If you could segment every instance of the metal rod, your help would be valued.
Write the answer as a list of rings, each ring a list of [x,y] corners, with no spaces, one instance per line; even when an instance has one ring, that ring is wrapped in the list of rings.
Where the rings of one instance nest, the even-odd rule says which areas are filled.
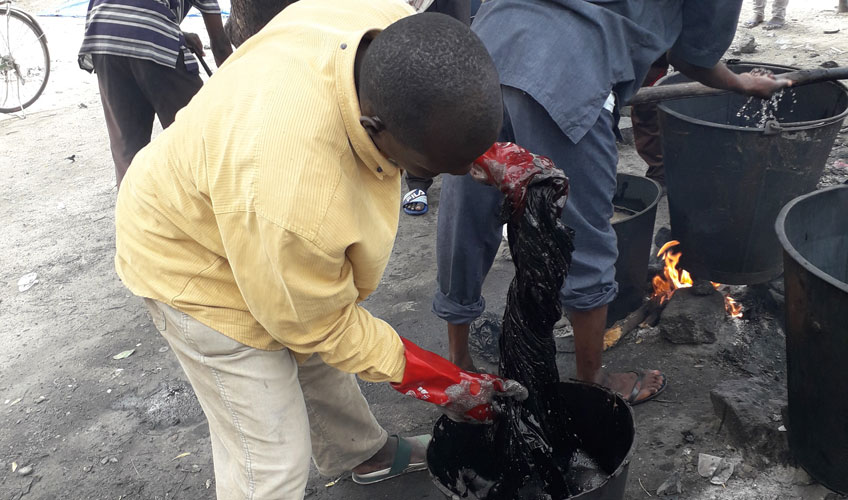
[[[202,66],[210,78],[213,74],[210,68],[203,58],[203,57],[200,56],[196,56]]]
[[[209,77],[211,77],[213,74],[210,68],[203,58],[203,57],[198,54],[193,48],[189,47],[189,50],[194,54],[196,58],[200,63]]]

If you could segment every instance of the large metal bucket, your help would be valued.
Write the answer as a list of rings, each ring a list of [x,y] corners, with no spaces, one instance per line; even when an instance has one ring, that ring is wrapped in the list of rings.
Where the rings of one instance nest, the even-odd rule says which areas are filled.
[[[569,419],[562,423],[579,438],[581,446],[609,476],[600,486],[569,498],[584,500],[621,500],[624,496],[631,453],[635,437],[633,414],[630,406],[617,395],[599,386],[578,382],[564,382],[559,384],[559,397],[568,413]],[[485,476],[495,463],[494,459],[502,450],[488,449],[486,435],[488,426],[456,423],[443,416],[436,423],[427,452],[427,460],[430,473],[438,489],[448,498],[454,500],[465,499],[480,500],[466,488],[460,477],[463,468],[470,468]]]
[[[779,244],[771,228],[781,207],[795,197],[815,189],[843,120],[848,113],[848,92],[841,83],[826,82],[787,90],[779,103],[776,120],[759,127],[737,114],[749,98],[735,94],[690,98],[662,103],[658,107],[661,127],[672,234],[681,244],[683,255],[680,264],[696,278],[731,284],[752,284],[768,281],[780,275],[782,264]],[[731,65],[734,72],[745,72],[757,67],[764,67],[778,73],[789,71],[790,67],[756,63]],[[679,73],[662,79],[661,84],[681,83],[689,80]],[[759,110],[761,101],[755,99],[748,107]]]
[[[788,424],[790,449],[795,457],[811,476],[826,486],[843,494],[848,494],[848,399],[845,384],[848,379],[848,185],[810,193],[793,200],[780,211],[776,224],[777,235],[783,247],[786,319],[786,346],[789,413]]]
[[[617,177],[617,187],[613,202],[614,206],[626,209],[634,214],[612,223],[617,237],[618,255],[615,278],[619,286],[618,295],[608,308],[608,326],[641,306],[645,296],[649,261],[657,208],[662,193],[661,186],[656,182],[645,177],[619,173]]]

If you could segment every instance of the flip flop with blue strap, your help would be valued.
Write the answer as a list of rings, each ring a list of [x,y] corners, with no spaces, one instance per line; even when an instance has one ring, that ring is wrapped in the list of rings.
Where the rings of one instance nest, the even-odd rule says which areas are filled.
[[[428,200],[427,193],[420,189],[414,189],[406,194],[403,198],[402,205],[404,212],[409,215],[416,216],[423,215],[428,212]],[[414,209],[415,204],[419,204],[423,205],[423,208],[419,210]]]
[[[426,470],[427,466],[426,461],[412,463],[412,445],[405,439],[397,435],[393,435],[389,437],[396,439],[397,443],[394,460],[391,467],[369,473],[361,474],[352,473],[352,479],[355,483],[364,485],[378,483],[404,474]],[[426,434],[425,435],[415,436],[407,439],[419,442],[426,447],[433,436]]]

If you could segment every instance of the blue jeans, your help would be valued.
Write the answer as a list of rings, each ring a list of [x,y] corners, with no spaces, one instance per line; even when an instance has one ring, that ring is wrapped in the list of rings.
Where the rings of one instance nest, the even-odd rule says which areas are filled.
[[[576,144],[566,137],[544,108],[522,90],[504,86],[503,91],[505,114],[504,127],[499,140],[515,142],[533,152],[550,157],[569,177],[570,193],[562,217],[564,223],[575,231],[572,265],[561,292],[561,301],[564,307],[579,310],[591,310],[609,303],[615,298],[618,288],[615,279],[615,264],[618,255],[615,234],[610,221],[613,214],[612,200],[616,189],[617,152],[613,130],[613,115],[605,109],[591,130]],[[502,237],[499,215],[503,196],[497,189],[477,183],[467,176],[444,176],[440,197],[437,240],[438,288],[434,297],[433,311],[438,317],[455,324],[469,323],[482,314],[485,308],[485,301],[481,294],[482,284],[492,264]]]

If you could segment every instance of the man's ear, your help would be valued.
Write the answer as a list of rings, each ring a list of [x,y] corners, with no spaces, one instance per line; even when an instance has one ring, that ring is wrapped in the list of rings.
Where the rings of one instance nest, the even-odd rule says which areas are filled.
[[[373,137],[377,135],[384,130],[385,130],[385,126],[381,119],[377,116],[360,116],[359,120],[361,125],[365,128],[369,135]]]

